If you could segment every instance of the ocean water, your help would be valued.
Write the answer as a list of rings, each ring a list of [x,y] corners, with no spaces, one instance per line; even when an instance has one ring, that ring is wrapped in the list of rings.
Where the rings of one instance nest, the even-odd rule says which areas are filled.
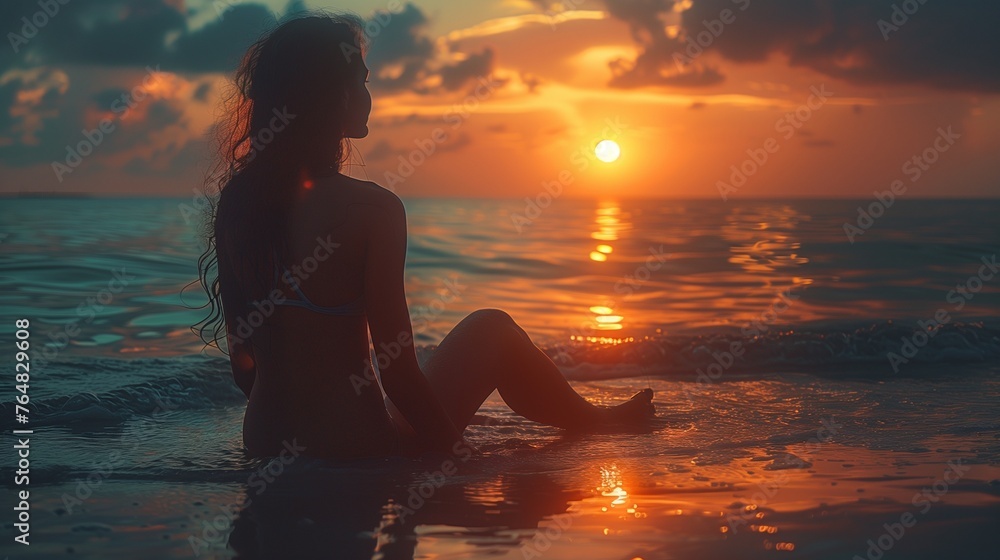
[[[898,201],[851,240],[844,231],[872,201],[557,200],[543,209],[515,200],[406,200],[410,231],[406,284],[422,357],[467,313],[482,307],[504,308],[548,351],[582,394],[596,402],[613,403],[652,386],[660,418],[641,432],[570,435],[517,418],[494,395],[467,434],[485,455],[460,462],[455,473],[443,475],[441,458],[389,459],[333,464],[299,457],[269,463],[247,459],[240,448],[243,395],[231,384],[224,358],[205,350],[188,328],[204,315],[195,264],[200,248],[187,199],[4,199],[0,205],[0,339],[10,342],[5,362],[13,372],[15,319],[29,318],[33,365],[30,387],[32,547],[0,543],[10,557],[146,558],[728,558],[732,557],[883,558],[992,557],[1000,513],[1000,274],[990,268],[1000,247],[1000,203],[993,201]],[[4,387],[0,415],[5,430],[16,429],[13,380]],[[8,450],[0,462],[11,473],[17,457]]]

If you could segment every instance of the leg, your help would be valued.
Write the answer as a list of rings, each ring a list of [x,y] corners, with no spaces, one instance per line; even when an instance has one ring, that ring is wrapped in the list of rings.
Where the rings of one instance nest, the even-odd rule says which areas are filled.
[[[594,427],[606,422],[625,421],[648,416],[651,411],[651,391],[644,392],[623,405],[611,408],[595,406],[575,392],[549,357],[533,344],[527,334],[502,310],[485,309],[474,312],[460,322],[447,336],[422,368],[437,396],[441,400],[457,428],[463,430],[486,398],[496,389],[510,408],[530,420],[564,428],[576,429]]]

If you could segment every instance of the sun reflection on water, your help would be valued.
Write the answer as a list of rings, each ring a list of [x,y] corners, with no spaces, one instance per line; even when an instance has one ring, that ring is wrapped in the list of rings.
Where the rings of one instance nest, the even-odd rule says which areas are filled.
[[[599,263],[607,262],[615,250],[611,243],[620,239],[622,233],[631,228],[631,224],[625,220],[618,202],[605,201],[598,205],[594,222],[595,229],[591,234],[592,239],[603,242],[596,245],[589,255],[590,260]],[[620,312],[616,312],[613,305],[596,305],[589,308],[593,315],[591,329],[606,331],[620,330],[624,328],[624,317]]]

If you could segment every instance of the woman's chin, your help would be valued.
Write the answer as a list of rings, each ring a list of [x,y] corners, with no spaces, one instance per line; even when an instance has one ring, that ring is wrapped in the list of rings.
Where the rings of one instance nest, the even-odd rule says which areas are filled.
[[[367,125],[364,126],[347,134],[347,137],[357,139],[359,139],[367,137],[369,133],[369,129]]]

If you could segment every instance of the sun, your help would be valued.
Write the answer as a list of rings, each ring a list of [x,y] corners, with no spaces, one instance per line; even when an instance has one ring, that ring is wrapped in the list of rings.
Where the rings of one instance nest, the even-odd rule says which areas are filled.
[[[609,163],[616,161],[620,156],[621,150],[618,144],[612,140],[602,140],[595,146],[595,154],[598,159],[604,162]]]

